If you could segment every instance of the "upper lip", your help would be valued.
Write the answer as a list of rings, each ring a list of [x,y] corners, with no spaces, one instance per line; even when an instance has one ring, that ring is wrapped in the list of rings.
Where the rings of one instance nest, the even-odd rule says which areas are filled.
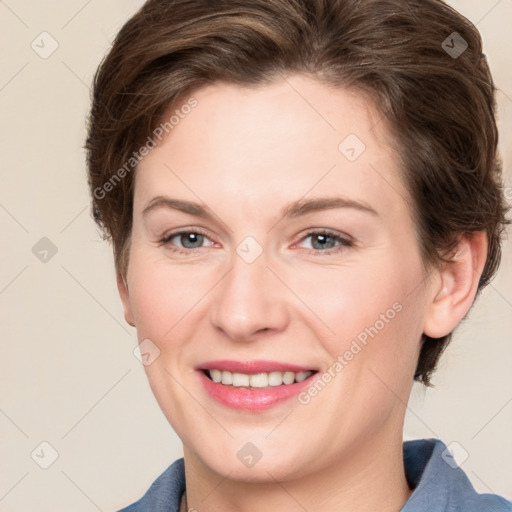
[[[264,373],[275,371],[279,371],[283,372],[290,371],[296,373],[306,371],[317,371],[316,369],[299,365],[275,361],[258,360],[248,361],[222,360],[217,360],[213,361],[208,361],[197,366],[196,369],[201,370],[206,370],[217,369],[223,371],[225,371],[249,374]]]

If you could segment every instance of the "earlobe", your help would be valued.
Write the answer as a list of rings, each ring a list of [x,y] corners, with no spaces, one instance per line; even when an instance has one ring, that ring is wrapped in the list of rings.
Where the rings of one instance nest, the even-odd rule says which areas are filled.
[[[440,338],[452,332],[464,317],[472,305],[478,289],[478,284],[484,268],[487,256],[487,237],[485,231],[467,234],[462,236],[454,251],[454,255],[437,270],[440,279],[436,282],[436,288],[432,290],[432,295],[424,324],[423,333],[432,338]]]
[[[123,306],[124,312],[124,316],[126,321],[130,326],[134,327],[136,326],[134,321],[130,302],[128,286],[124,277],[118,272],[116,277],[118,290]]]

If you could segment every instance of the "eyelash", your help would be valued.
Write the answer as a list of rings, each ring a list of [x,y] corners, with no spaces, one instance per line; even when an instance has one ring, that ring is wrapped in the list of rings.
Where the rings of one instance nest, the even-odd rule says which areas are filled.
[[[306,249],[307,254],[322,255],[328,255],[340,252],[353,246],[353,241],[348,238],[329,230],[322,229],[315,231],[311,231],[305,234],[294,246],[310,237],[319,236],[326,236],[331,238],[340,244],[333,248],[325,250]],[[169,244],[172,239],[180,235],[193,234],[197,234],[209,239],[208,235],[200,228],[194,229],[177,231],[164,236],[159,242],[159,246]],[[204,247],[200,247],[192,249],[169,247],[170,251],[180,254],[188,254]]]
[[[310,231],[303,236],[294,246],[305,240],[310,237],[320,236],[324,236],[332,238],[336,242],[338,242],[338,245],[330,249],[324,250],[306,249],[307,254],[312,254],[316,256],[325,255],[330,255],[341,252],[353,246],[353,241],[348,238],[343,236],[338,233],[329,230],[323,229],[316,230]]]
[[[208,235],[202,230],[198,228],[193,228],[195,229],[184,230],[173,232],[165,236],[159,241],[159,245],[167,245],[174,238],[181,235],[192,234],[196,234],[201,235],[209,239]],[[188,254],[197,250],[204,247],[193,249],[170,247],[169,248],[170,251],[180,254]]]

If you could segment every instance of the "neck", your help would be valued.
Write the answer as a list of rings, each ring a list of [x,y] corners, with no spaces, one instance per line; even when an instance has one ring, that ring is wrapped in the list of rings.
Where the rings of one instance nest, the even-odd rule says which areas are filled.
[[[253,482],[231,479],[213,471],[202,462],[196,455],[184,447],[186,481],[188,502],[192,508],[205,512],[220,510],[227,512],[251,512],[276,509],[286,511],[301,511],[318,512],[328,510],[357,510],[361,512],[398,512],[409,498],[412,492],[409,488],[405,476],[403,461],[401,432],[393,442],[384,442],[375,437],[363,446],[358,446],[338,457],[319,471],[295,478],[286,479],[280,482],[269,476],[270,480],[266,482]],[[183,499],[181,512],[186,512],[188,506]]]
[[[187,512],[188,508],[186,493],[184,493],[181,499],[180,504],[179,512]]]

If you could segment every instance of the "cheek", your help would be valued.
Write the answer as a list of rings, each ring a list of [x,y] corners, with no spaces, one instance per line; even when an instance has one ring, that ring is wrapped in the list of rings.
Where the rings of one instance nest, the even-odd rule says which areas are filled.
[[[183,369],[188,366],[187,355],[184,349],[193,332],[199,317],[204,315],[202,298],[212,286],[206,282],[205,277],[179,266],[171,266],[160,256],[155,257],[155,253],[142,247],[136,247],[131,254],[128,275],[128,283],[130,290],[130,302],[136,326],[139,341],[149,339],[159,350],[158,356],[151,364],[143,366],[151,388],[156,399],[167,418],[180,437],[185,435],[180,422],[176,422],[176,418],[183,418],[190,414],[191,403],[183,396],[181,387],[177,386],[173,376],[181,381]]]
[[[146,251],[143,247],[132,251],[128,276],[128,282],[130,290],[130,301],[139,336],[149,337],[157,342],[171,336],[176,327],[186,325],[190,318],[201,305],[201,298],[205,296],[212,287],[207,276],[211,274],[199,269],[192,269],[177,265],[169,265],[161,255],[156,257],[154,251]]]
[[[402,310],[415,281],[416,268],[410,272],[404,271],[402,266],[393,262],[393,258],[386,260],[387,255],[382,254],[374,263],[335,268],[311,268],[308,273],[298,272],[289,275],[290,286],[302,300],[309,311],[317,317],[324,324],[326,337],[340,343],[354,337],[376,324],[379,330],[383,330],[382,321],[387,326],[400,316],[398,310]],[[309,275],[305,280],[303,275]]]
[[[135,246],[130,257],[130,264],[128,272],[128,279],[132,309],[138,325],[146,325],[148,320],[154,325],[165,326],[169,329],[173,325],[189,311],[195,309],[195,305],[200,305],[201,298],[205,296],[212,287],[218,274],[211,268],[182,265],[169,262],[165,254],[143,246]]]
[[[316,334],[334,362],[338,361],[340,365],[332,369],[333,373],[343,372],[344,378],[335,380],[345,389],[353,388],[353,392],[359,394],[365,389],[370,390],[377,395],[388,392],[378,380],[377,374],[393,389],[406,389],[411,375],[415,368],[421,332],[421,319],[424,307],[420,293],[411,293],[421,281],[422,272],[421,261],[415,254],[411,254],[407,262],[402,261],[398,254],[381,252],[361,265],[351,267],[326,269],[321,267],[310,273],[306,283],[299,272],[295,277],[291,287],[307,304],[309,318],[316,318],[315,323],[318,327]]]

